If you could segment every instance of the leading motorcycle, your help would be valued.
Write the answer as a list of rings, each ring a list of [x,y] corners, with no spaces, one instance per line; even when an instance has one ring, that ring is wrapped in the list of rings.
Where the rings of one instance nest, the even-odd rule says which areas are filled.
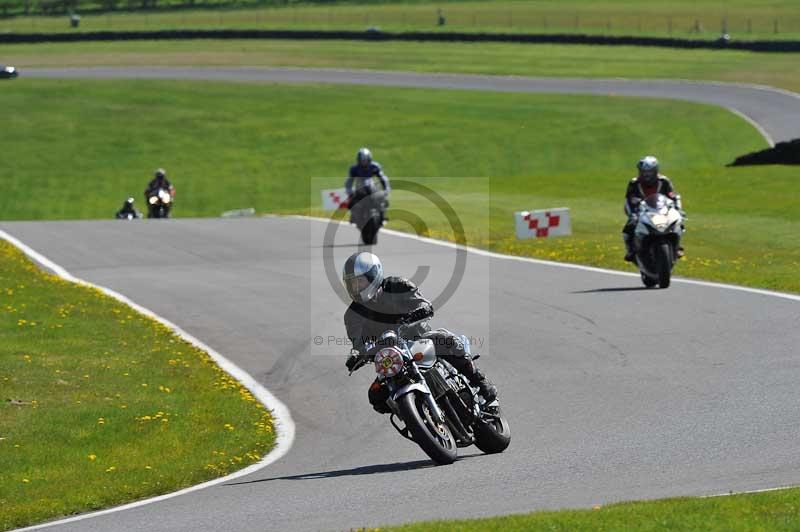
[[[167,218],[169,217],[172,205],[172,194],[165,188],[159,188],[150,192],[147,197],[148,203],[148,218]]]
[[[362,242],[367,245],[373,245],[377,243],[377,235],[379,230],[383,225],[385,221],[385,214],[387,207],[386,192],[382,190],[373,190],[367,188],[357,192],[350,199],[351,223],[354,223],[360,231]]]
[[[652,194],[640,202],[634,234],[635,258],[640,271],[643,284],[648,287],[654,287],[657,283],[660,288],[667,288],[670,284],[672,270],[677,259],[677,252],[680,247],[681,238],[684,231],[684,214],[678,207],[675,201],[662,194]]]
[[[402,436],[414,442],[438,465],[446,465],[456,460],[458,448],[473,445],[485,453],[501,453],[510,445],[510,427],[497,399],[487,403],[474,386],[447,361],[436,356],[433,340],[425,339],[406,340],[403,335],[423,322],[415,322],[386,332],[373,344],[369,345],[365,354],[358,355],[358,362],[350,373],[373,361],[379,381],[384,382],[389,391],[388,407],[391,411],[390,423]],[[461,336],[468,354],[470,340]]]

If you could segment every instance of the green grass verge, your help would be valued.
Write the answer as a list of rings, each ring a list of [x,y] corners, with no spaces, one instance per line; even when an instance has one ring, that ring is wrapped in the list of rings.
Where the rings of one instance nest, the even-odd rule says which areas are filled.
[[[3,47],[3,62],[20,67],[23,78],[27,67],[56,67],[110,65],[205,66],[276,66],[346,68],[510,75],[581,77],[671,78],[759,83],[800,92],[800,53],[779,54],[712,50],[682,50],[636,47],[561,45],[490,44],[389,42],[371,43],[344,41],[212,41],[199,41],[79,43],[69,44],[11,45]]]
[[[94,289],[82,287],[43,272],[6,241],[0,240],[0,471],[0,531],[64,515],[98,509],[172,491],[222,475],[258,461],[275,444],[271,415],[247,390],[220,369],[208,355],[176,337],[167,328]]]
[[[690,217],[686,245],[689,256],[675,271],[680,275],[800,292],[797,270],[800,263],[800,216],[788,191],[796,185],[796,170],[786,167],[724,168],[736,155],[764,147],[766,142],[745,121],[717,107],[669,101],[583,96],[562,96],[330,86],[160,82],[40,81],[21,78],[3,89],[8,107],[22,111],[8,115],[0,141],[14,157],[6,168],[6,193],[0,197],[0,216],[12,219],[109,218],[127,194],[139,195],[153,168],[165,165],[178,187],[176,216],[217,216],[224,210],[253,206],[260,212],[306,212],[309,177],[344,175],[358,146],[368,144],[393,177],[473,176],[490,178],[490,199],[455,184],[444,187],[449,200],[463,203],[469,212],[470,243],[502,252],[621,269],[630,268],[621,261],[622,196],[636,160],[644,153],[657,153],[682,194]],[[516,210],[570,206],[575,234],[570,238],[520,242],[513,238],[512,212]],[[393,207],[408,207],[428,217],[430,209],[398,198]],[[431,235],[448,238],[445,224],[432,222]],[[340,186],[341,178],[331,177],[326,184]]]
[[[504,532],[531,531],[565,531],[590,530],[610,532],[645,531],[695,531],[718,532],[755,531],[794,531],[800,527],[798,508],[800,504],[800,489],[788,489],[766,493],[745,494],[711,498],[683,498],[615,504],[588,510],[545,511],[486,519],[427,522],[413,524],[401,527],[380,527],[380,531],[407,532],[473,532],[500,531]]]
[[[191,28],[246,28],[363,29],[373,25],[389,30],[484,31],[666,36],[714,39],[725,29],[736,38],[751,39],[796,38],[800,33],[800,15],[793,0],[729,0],[722,2],[711,0],[654,0],[649,2],[624,0],[564,0],[560,1],[511,1],[426,3],[390,2],[369,5],[345,3],[277,8],[222,10],[182,10],[167,12],[110,13],[84,16],[79,31]],[[66,16],[56,17],[20,17],[0,20],[0,31],[36,32],[71,31]],[[437,26],[440,7],[447,21],[446,26]]]

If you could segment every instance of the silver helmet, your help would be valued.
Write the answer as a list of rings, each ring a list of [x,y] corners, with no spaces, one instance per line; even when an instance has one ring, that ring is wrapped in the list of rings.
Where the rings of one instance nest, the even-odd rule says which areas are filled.
[[[366,252],[360,252],[350,256],[345,263],[343,274],[343,282],[348,293],[353,301],[364,303],[370,301],[376,297],[380,291],[384,277],[382,264],[380,260],[376,255]]]
[[[359,165],[369,165],[372,161],[372,155],[370,149],[363,147],[358,150],[356,160]]]
[[[655,156],[648,155],[639,160],[637,164],[637,168],[639,171],[639,178],[644,182],[648,184],[654,184],[657,180],[659,172],[659,162]]]

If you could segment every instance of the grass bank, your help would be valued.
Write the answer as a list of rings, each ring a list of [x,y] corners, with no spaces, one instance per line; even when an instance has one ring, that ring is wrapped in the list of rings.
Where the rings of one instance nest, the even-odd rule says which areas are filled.
[[[220,369],[207,354],[178,338],[169,329],[94,289],[78,286],[41,271],[13,246],[0,239],[0,466],[0,531],[56,517],[103,508],[180,489],[225,474],[257,461],[273,447],[275,437],[271,415],[249,392]]]
[[[588,0],[538,1],[502,1],[483,2],[383,2],[363,3],[337,2],[324,5],[294,5],[287,7],[258,8],[216,4],[215,9],[197,10],[185,5],[183,9],[122,12],[85,15],[78,30],[70,29],[66,15],[47,17],[35,16],[0,19],[0,31],[33,32],[161,29],[186,28],[230,28],[363,29],[376,26],[386,30],[471,31],[667,36],[704,39],[716,38],[725,30],[736,38],[745,39],[795,38],[800,35],[800,15],[793,0],[729,0],[722,2],[711,0],[655,0],[651,1],[609,0],[598,2]],[[10,9],[18,13],[23,3],[10,4]],[[445,25],[438,26],[439,10],[447,21]],[[81,0],[90,9],[98,7]]]
[[[549,531],[600,530],[609,532],[686,530],[716,532],[738,532],[759,530],[782,531],[797,530],[800,525],[797,508],[800,503],[800,489],[787,489],[768,493],[745,494],[712,498],[683,498],[652,501],[623,503],[583,510],[550,511],[475,520],[426,522],[399,527],[389,527],[380,529],[395,532],[469,532],[500,531],[504,532],[531,531]]]
[[[472,217],[464,222],[474,229],[469,243],[502,252],[621,269],[630,268],[621,261],[622,196],[636,160],[646,153],[656,153],[684,197],[690,220],[686,243],[688,258],[677,267],[680,275],[800,292],[796,271],[800,263],[800,218],[789,193],[796,183],[796,170],[784,167],[724,168],[737,155],[763,147],[765,142],[749,124],[720,108],[670,101],[583,96],[561,96],[327,86],[163,82],[41,81],[20,79],[4,88],[9,107],[22,110],[9,116],[0,140],[15,156],[6,167],[7,192],[0,199],[0,218],[12,219],[109,218],[127,194],[139,195],[154,167],[166,166],[178,189],[175,216],[216,216],[228,209],[254,207],[260,212],[308,212],[309,177],[331,176],[325,184],[339,186],[358,146],[369,145],[392,177],[412,176],[422,181],[441,176],[472,176],[489,178],[491,194],[466,197]],[[513,238],[512,213],[516,210],[569,206],[573,213],[574,237],[520,242]],[[393,206],[429,215],[428,208],[398,196]],[[431,235],[448,238],[445,225],[431,223]],[[457,199],[464,190],[456,182],[442,191]]]
[[[127,42],[20,45],[3,45],[3,62],[20,67],[23,77],[27,67],[110,66],[272,66],[346,68],[482,74],[569,77],[673,78],[766,84],[800,92],[800,53],[778,54],[720,50],[681,50],[635,47],[564,45],[536,45],[489,43],[476,44],[456,43],[313,41],[212,41]]]

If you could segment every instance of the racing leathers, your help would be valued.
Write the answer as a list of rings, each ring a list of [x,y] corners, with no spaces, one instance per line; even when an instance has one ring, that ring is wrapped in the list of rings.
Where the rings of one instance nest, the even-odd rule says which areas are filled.
[[[434,310],[430,302],[422,296],[416,285],[409,280],[401,277],[387,277],[383,282],[377,296],[367,303],[352,302],[345,313],[344,321],[348,337],[352,343],[353,349],[360,354],[364,354],[369,343],[374,343],[385,331],[395,329],[399,324],[416,322],[433,316]],[[433,341],[436,355],[444,359],[467,377],[471,384],[479,387],[481,393],[487,401],[492,401],[496,395],[496,388],[478,369],[460,338],[446,329],[430,329],[426,321],[415,325],[417,330],[408,331],[406,335],[410,338],[426,338]],[[368,397],[373,408],[380,413],[390,413],[386,401],[390,395],[384,383],[376,379],[369,388]],[[352,354],[347,367],[352,369],[351,362],[355,357]]]
[[[667,176],[659,174],[657,180],[649,185],[639,178],[633,178],[628,184],[625,197],[625,213],[628,218],[622,230],[623,238],[626,249],[625,261],[633,262],[635,255],[634,236],[635,228],[638,222],[639,204],[652,194],[663,194],[675,202],[677,209],[682,210],[680,196],[676,193],[671,181]],[[683,254],[683,247],[677,251],[680,258]]]
[[[379,180],[384,190],[388,206],[388,196],[391,189],[388,177],[384,173],[379,163],[372,161],[365,165],[359,164],[351,166],[349,172],[349,176],[345,183],[346,193],[349,199],[349,206],[351,207],[361,199],[376,191],[375,178]]]

